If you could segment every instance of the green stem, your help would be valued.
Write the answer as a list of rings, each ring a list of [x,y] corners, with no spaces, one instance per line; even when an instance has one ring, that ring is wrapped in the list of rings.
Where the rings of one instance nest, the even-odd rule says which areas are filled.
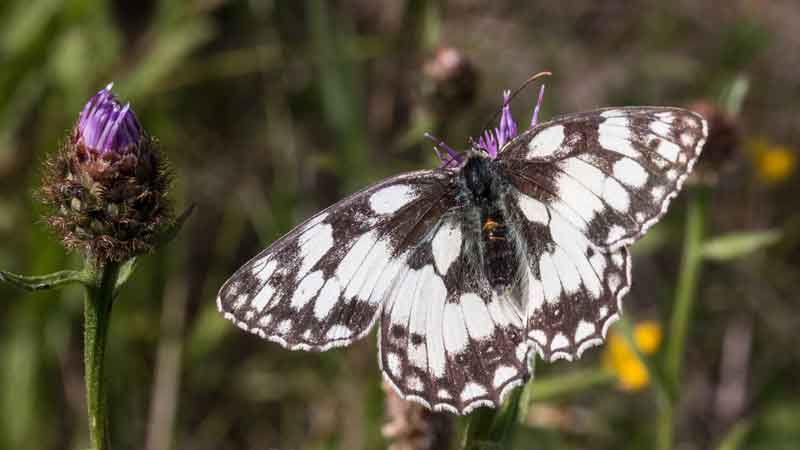
[[[666,370],[671,383],[675,386],[679,384],[681,368],[686,339],[688,333],[690,320],[702,258],[702,244],[704,221],[704,205],[705,201],[703,192],[693,192],[689,199],[681,268],[676,291],[676,296],[667,351]]]
[[[659,397],[657,402],[658,412],[658,418],[656,430],[656,449],[663,450],[671,450],[674,437],[674,407],[672,402],[668,401],[662,397]]]
[[[508,396],[498,409],[480,407],[470,415],[465,435],[463,450],[490,450],[511,449],[513,437],[519,419],[520,401],[524,388],[515,388]]]
[[[93,450],[109,450],[108,422],[104,374],[104,357],[111,312],[120,266],[116,263],[108,263],[96,271],[94,282],[86,291],[85,306],[84,351],[85,361],[85,377],[90,437]]]
[[[690,194],[685,229],[685,234],[680,274],[677,282],[676,295],[666,350],[665,372],[670,392],[678,393],[680,390],[682,365],[702,260],[702,246],[705,217],[706,193],[702,188],[698,188]],[[678,395],[659,399],[659,414],[657,434],[657,448],[661,450],[671,450],[674,442],[674,416]]]
[[[548,377],[539,378],[532,382],[526,387],[527,391],[525,396],[528,403],[550,401],[586,391],[599,386],[610,385],[616,380],[616,375],[611,372],[600,369],[574,369],[567,373],[555,375]]]

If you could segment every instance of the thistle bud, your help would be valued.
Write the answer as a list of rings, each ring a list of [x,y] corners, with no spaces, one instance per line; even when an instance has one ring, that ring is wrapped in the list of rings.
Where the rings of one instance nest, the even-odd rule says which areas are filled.
[[[423,93],[435,111],[444,114],[450,114],[453,109],[462,108],[472,103],[476,96],[478,81],[478,72],[475,67],[467,57],[457,49],[450,47],[443,47],[436,50],[435,54],[425,61],[423,67]]]
[[[41,196],[43,201],[51,210],[46,220],[49,225],[61,238],[67,249],[76,249],[97,262],[122,262],[134,256],[152,251],[161,232],[171,221],[171,210],[166,197],[170,177],[154,139],[145,133],[129,104],[121,105],[114,96],[111,83],[89,100],[79,117],[67,141],[46,163]]]

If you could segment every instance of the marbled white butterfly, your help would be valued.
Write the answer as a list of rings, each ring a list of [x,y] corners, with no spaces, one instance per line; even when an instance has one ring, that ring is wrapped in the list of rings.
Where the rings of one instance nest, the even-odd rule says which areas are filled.
[[[697,160],[708,131],[703,117],[684,109],[663,107],[621,107],[571,114],[538,125],[536,121],[542,90],[530,128],[518,135],[506,101],[498,128],[487,132],[463,154],[444,146],[443,167],[396,175],[354,194],[306,220],[241,267],[221,288],[217,302],[221,312],[243,329],[291,349],[319,351],[350,344],[378,325],[379,361],[384,377],[403,397],[434,409],[466,414],[477,406],[497,406],[511,389],[528,379],[531,349],[547,361],[578,358],[587,348],[600,344],[621,310],[621,300],[630,287],[630,258],[626,246],[637,240],[663,215]]]

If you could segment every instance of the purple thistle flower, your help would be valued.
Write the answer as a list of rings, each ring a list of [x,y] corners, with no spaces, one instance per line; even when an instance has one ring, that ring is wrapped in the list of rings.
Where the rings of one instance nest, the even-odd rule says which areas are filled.
[[[114,96],[110,84],[90,99],[80,114],[67,142],[46,161],[41,198],[50,211],[46,221],[60,237],[67,248],[79,250],[92,260],[104,263],[109,261],[123,262],[135,256],[150,252],[158,245],[161,233],[172,221],[172,212],[167,195],[171,176],[155,140],[144,131],[129,104],[121,105]]]
[[[492,130],[485,130],[482,135],[478,139],[475,147],[484,151],[488,154],[490,158],[495,159],[500,149],[518,134],[517,126],[511,113],[509,104],[510,96],[510,91],[507,90],[503,92],[504,100],[499,126]]]
[[[122,105],[117,101],[112,92],[113,82],[106,86],[89,100],[80,115],[76,127],[79,143],[101,155],[111,152],[121,155],[129,152],[131,148],[139,144],[142,138],[142,128],[129,103]]]
[[[512,116],[509,104],[511,92],[507,89],[503,94],[504,98],[500,121],[498,127],[484,131],[472,145],[475,150],[480,150],[486,152],[491,159],[495,159],[502,148],[519,134],[517,125]],[[433,141],[435,145],[434,150],[442,163],[442,167],[446,168],[457,165],[463,159],[458,151],[454,150],[441,140],[427,133],[425,137]],[[540,89],[537,101],[533,113],[530,127],[532,128],[536,126],[538,122],[538,117],[543,99],[544,89],[544,84]],[[439,148],[445,149],[445,153],[440,152]]]

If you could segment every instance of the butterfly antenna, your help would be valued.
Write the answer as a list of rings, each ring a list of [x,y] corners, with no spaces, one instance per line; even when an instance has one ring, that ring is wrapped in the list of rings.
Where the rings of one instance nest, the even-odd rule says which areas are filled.
[[[507,105],[523,90],[534,81],[541,77],[548,76],[552,76],[552,72],[548,71],[543,71],[530,76],[528,79],[527,79],[517,88],[512,92],[508,98],[508,100],[504,101],[500,108],[495,112],[487,122],[480,130],[484,130],[490,127],[490,126],[497,118],[502,112],[503,108]]]

